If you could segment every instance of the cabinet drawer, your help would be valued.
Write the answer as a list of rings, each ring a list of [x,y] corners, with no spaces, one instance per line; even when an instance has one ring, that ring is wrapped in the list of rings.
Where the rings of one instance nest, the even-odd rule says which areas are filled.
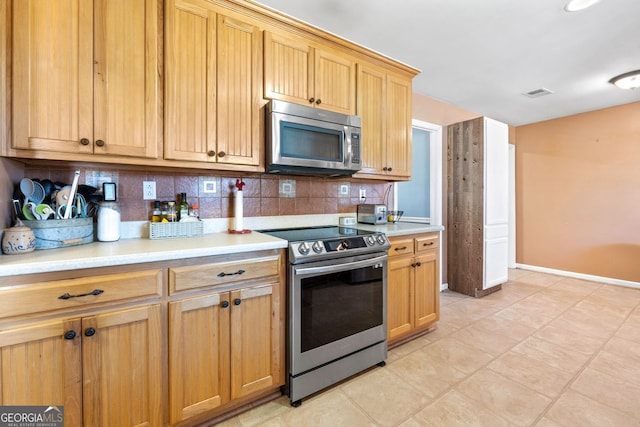
[[[72,308],[85,307],[107,302],[114,302],[134,298],[160,296],[162,291],[162,269],[157,269],[134,272],[112,274],[45,282],[33,283],[6,290],[0,291],[0,299],[3,303],[3,308],[0,313],[0,317],[5,318],[21,315]]]
[[[421,236],[415,238],[415,245],[416,245],[415,249],[416,253],[433,249],[439,247],[439,241],[438,234],[431,234],[429,235]]]
[[[169,289],[171,294],[188,289],[193,289],[208,286],[227,284],[270,276],[279,275],[279,256],[275,255],[273,256],[260,257],[233,261],[226,261],[217,263],[171,268],[169,270]]]
[[[390,239],[391,247],[388,253],[390,257],[408,254],[414,254],[414,246],[413,237],[408,238],[398,238]]]

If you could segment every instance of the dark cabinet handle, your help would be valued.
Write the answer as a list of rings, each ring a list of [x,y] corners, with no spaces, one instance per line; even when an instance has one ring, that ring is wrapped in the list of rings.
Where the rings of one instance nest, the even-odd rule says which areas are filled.
[[[227,300],[223,301],[222,300],[221,305],[224,309],[225,308],[229,307],[229,301],[225,301]]]
[[[225,157],[226,155],[227,154],[223,151],[221,151],[218,153],[218,157],[221,158]]]
[[[392,167],[388,167],[388,171],[391,172],[392,171]]]
[[[80,141],[81,144],[86,146],[90,144],[90,140],[86,138],[82,138]]]
[[[241,304],[241,299],[239,298],[235,298],[233,302],[235,303],[233,304],[237,306]]]
[[[103,147],[105,144],[106,143],[102,140],[98,140],[94,143],[99,147]]]
[[[418,267],[420,267],[422,265],[421,262],[417,262],[416,265]]]
[[[69,340],[71,340],[75,338],[76,337],[76,333],[74,330],[70,330],[64,333],[64,339]]]
[[[431,242],[427,243],[423,243],[423,246],[431,246],[435,243],[434,242]]]
[[[407,249],[407,247],[405,246],[401,247],[397,247],[393,250],[398,251],[403,251]]]
[[[319,99],[315,101],[316,105],[320,105],[322,101]]]
[[[209,152],[207,153],[209,157],[214,157],[216,156],[216,152],[212,150],[209,150],[211,151],[207,151]]]
[[[57,298],[65,300],[72,298],[83,297],[93,295],[99,295],[103,293],[105,291],[98,289],[96,289],[92,291],[87,293],[74,295],[67,293],[63,294]]]
[[[313,103],[315,102],[315,98],[313,97],[312,96],[309,100],[309,103]]]
[[[96,331],[95,328],[91,327],[90,327],[86,329],[84,333],[85,336],[90,337],[94,335],[95,335]]]
[[[383,171],[387,171],[389,169],[386,167],[387,166],[383,167]]]
[[[228,273],[222,272],[217,275],[218,277],[222,277],[236,275],[240,275],[246,272],[244,271],[246,270],[241,270],[243,269],[236,271],[238,272]]]

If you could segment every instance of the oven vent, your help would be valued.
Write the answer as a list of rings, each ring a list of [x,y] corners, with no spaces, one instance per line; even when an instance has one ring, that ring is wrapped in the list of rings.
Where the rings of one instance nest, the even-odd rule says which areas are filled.
[[[544,88],[538,88],[540,89],[536,89],[523,93],[523,95],[528,97],[531,98],[535,98],[547,95],[554,93],[554,92],[548,89]]]

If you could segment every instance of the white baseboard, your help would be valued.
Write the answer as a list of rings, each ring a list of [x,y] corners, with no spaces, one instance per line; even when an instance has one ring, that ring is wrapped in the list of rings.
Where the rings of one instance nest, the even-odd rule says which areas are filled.
[[[617,279],[599,276],[585,274],[567,271],[553,269],[523,264],[516,264],[516,268],[533,271],[569,277],[579,279],[591,281],[634,288],[640,289],[640,282],[636,282]]]
[[[443,291],[448,290],[448,283],[441,283],[440,288],[441,293]]]

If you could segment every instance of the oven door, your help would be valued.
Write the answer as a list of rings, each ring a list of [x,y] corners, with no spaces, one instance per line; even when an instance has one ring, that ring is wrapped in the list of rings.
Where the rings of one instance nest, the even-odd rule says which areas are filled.
[[[378,253],[347,257],[305,264],[292,265],[290,273],[289,306],[289,373],[294,376],[380,342],[386,341],[387,325],[387,253]]]

